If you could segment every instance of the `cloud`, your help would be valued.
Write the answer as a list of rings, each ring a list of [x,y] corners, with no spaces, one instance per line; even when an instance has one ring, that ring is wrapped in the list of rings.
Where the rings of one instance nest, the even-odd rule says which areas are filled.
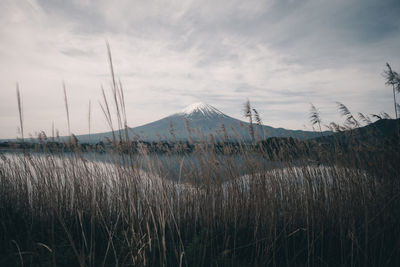
[[[342,101],[354,110],[369,113],[384,110],[391,113],[391,91],[385,87],[381,75],[385,62],[389,61],[395,69],[400,68],[400,59],[396,57],[400,40],[400,3],[395,0],[353,0],[326,1],[310,0],[296,1],[286,0],[256,1],[151,1],[120,1],[116,4],[105,0],[66,1],[56,0],[5,0],[0,3],[0,70],[3,77],[0,81],[0,123],[5,126],[0,133],[0,138],[15,136],[18,119],[15,95],[15,83],[20,81],[24,102],[26,131],[32,133],[42,130],[49,132],[53,120],[62,133],[67,134],[61,86],[63,79],[67,85],[71,113],[72,131],[76,133],[87,133],[87,107],[90,99],[94,108],[92,130],[97,132],[108,130],[97,103],[101,97],[100,86],[109,87],[110,82],[105,43],[110,41],[116,72],[125,87],[129,125],[136,126],[158,119],[175,112],[194,101],[206,101],[232,116],[242,118],[242,103],[249,97],[267,125],[301,129],[308,121],[309,102],[313,103],[321,109],[325,120],[338,120],[334,101]]]

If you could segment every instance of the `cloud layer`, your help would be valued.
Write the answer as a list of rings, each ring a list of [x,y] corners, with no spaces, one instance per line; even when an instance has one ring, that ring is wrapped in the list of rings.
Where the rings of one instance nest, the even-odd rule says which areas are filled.
[[[396,0],[357,0],[321,1],[317,0],[225,1],[134,1],[124,0],[117,3],[106,1],[5,0],[0,2],[0,70],[2,74],[0,81],[0,138],[15,137],[18,124],[18,115],[14,84],[19,81],[23,98],[25,130],[31,134],[43,130],[49,133],[53,122],[63,135],[67,133],[61,81],[66,83],[71,113],[72,132],[79,134],[88,132],[87,114],[89,99],[93,107],[92,132],[100,132],[108,129],[97,102],[101,97],[100,86],[109,87],[110,82],[105,44],[107,40],[111,45],[116,72],[124,85],[129,126],[137,126],[169,115],[196,101],[205,101],[232,116],[242,119],[242,105],[248,98],[259,111],[265,124],[277,127],[303,129],[308,122],[309,103],[313,103],[321,110],[324,121],[338,120],[334,101],[344,102],[351,110],[372,113],[386,112],[393,114],[391,89],[384,86],[382,71],[386,62],[390,62],[396,71],[400,68],[398,50],[400,42],[400,3]]]

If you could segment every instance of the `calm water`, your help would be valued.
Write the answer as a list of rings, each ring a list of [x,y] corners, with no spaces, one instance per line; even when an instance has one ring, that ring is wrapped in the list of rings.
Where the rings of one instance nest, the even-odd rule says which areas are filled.
[[[246,155],[240,154],[228,156],[224,155],[216,155],[214,154],[206,155],[202,153],[193,153],[182,155],[175,154],[171,155],[153,153],[146,155],[135,155],[131,157],[126,155],[105,153],[87,152],[83,152],[80,156],[90,161],[110,163],[115,164],[132,165],[145,171],[154,171],[164,177],[169,179],[176,180],[196,179],[204,176],[205,172],[208,177],[220,179],[233,174],[238,175],[242,175],[254,172],[255,170],[280,168],[282,164],[275,162],[268,161],[260,155]],[[2,150],[0,153],[7,155],[21,155],[23,151],[13,150]],[[77,154],[70,152],[66,152],[61,154],[49,154],[58,157],[73,157]],[[34,156],[45,156],[45,153],[37,152],[28,152]]]

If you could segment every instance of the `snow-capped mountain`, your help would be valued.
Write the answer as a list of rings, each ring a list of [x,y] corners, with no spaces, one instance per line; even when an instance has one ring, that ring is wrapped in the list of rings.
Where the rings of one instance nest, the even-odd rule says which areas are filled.
[[[189,105],[181,111],[151,123],[129,129],[129,134],[131,138],[135,137],[145,141],[168,141],[173,140],[182,141],[191,139],[195,141],[208,140],[212,138],[216,140],[241,140],[248,141],[252,139],[249,130],[249,123],[233,118],[225,114],[216,108],[206,103],[200,102]],[[307,139],[319,136],[319,133],[299,130],[289,130],[281,128],[275,128],[268,126],[254,124],[255,138],[282,137],[292,137],[300,139]],[[112,134],[109,132],[106,133],[92,134],[89,140],[89,135],[83,135],[77,137],[82,142],[97,142],[102,140],[106,137],[111,138]]]
[[[207,117],[212,118],[216,116],[225,116],[222,112],[210,105],[206,103],[202,102],[198,102],[190,105],[185,108],[179,113],[176,114],[181,114],[189,118],[197,116],[203,116]]]

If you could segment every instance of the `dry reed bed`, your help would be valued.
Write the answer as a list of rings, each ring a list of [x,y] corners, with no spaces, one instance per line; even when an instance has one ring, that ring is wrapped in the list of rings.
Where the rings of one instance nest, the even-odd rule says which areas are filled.
[[[112,158],[112,164],[91,163],[82,159],[78,150],[72,157],[58,158],[51,155],[35,157],[26,154],[12,159],[2,156],[0,162],[0,266],[253,266],[400,266],[400,190],[398,173],[398,159],[375,156],[377,163],[363,162],[367,158],[355,148],[347,150],[345,155],[333,151],[315,151],[324,161],[325,167],[307,167],[309,163],[306,158],[295,166],[290,164],[291,147],[282,147],[270,160],[287,158],[282,169],[270,170],[239,143],[243,155],[243,166],[239,168],[232,157],[219,158],[205,147],[196,148],[193,154],[198,162],[190,168],[180,165],[176,183],[165,179],[170,166],[152,161],[145,150],[141,152],[146,161],[146,172],[142,171],[135,158],[131,154]],[[109,102],[104,92],[101,107],[112,132],[114,148],[118,151],[118,143],[130,143],[129,139],[122,84],[115,78],[110,49],[107,44],[112,83],[112,98]],[[253,143],[255,138],[249,101],[245,107]],[[22,142],[24,139],[22,108],[18,86],[17,94]],[[350,125],[359,125],[349,111],[341,106]],[[65,84],[63,87],[69,134],[70,132],[69,111]],[[322,125],[318,111],[313,107],[312,124]],[[111,115],[109,103],[115,105],[116,117]],[[186,177],[190,185],[181,184],[181,177]],[[356,167],[368,165],[368,173]],[[247,175],[241,174],[244,165]],[[232,150],[228,145],[222,151]],[[90,108],[89,104],[89,129],[90,133]],[[124,131],[114,131],[115,127]],[[338,167],[344,162],[346,167]]]
[[[199,163],[197,173],[202,175],[201,182],[197,179],[188,184],[163,179],[162,168],[149,169],[145,172],[133,164],[123,165],[119,159],[111,163],[90,162],[77,155],[66,158],[51,155],[33,156],[27,154],[18,156],[2,156],[0,162],[0,206],[3,236],[1,244],[4,257],[0,262],[29,265],[62,266],[114,266],[119,265],[166,266],[239,266],[243,264],[253,266],[301,266],[344,265],[348,266],[375,265],[390,265],[399,261],[399,191],[388,180],[370,175],[364,171],[336,166],[311,166],[297,167],[286,164],[285,168],[270,170],[255,162],[248,162],[254,168],[252,172],[244,176],[234,172],[219,179],[213,168],[215,157],[209,164]],[[230,162],[218,162],[227,166]]]

